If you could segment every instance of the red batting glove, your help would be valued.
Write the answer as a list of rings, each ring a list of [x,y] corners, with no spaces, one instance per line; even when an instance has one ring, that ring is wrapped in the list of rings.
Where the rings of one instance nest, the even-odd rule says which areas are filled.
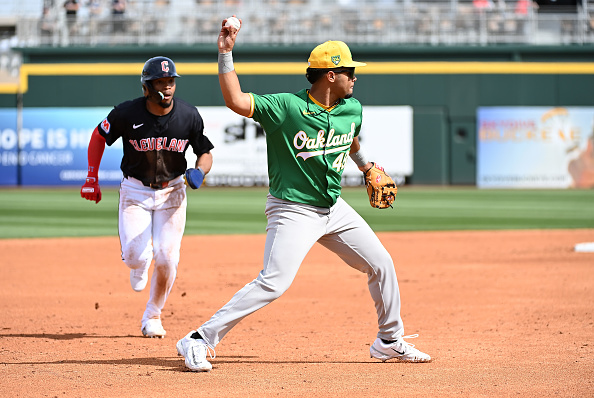
[[[101,192],[99,184],[97,178],[93,177],[87,177],[85,183],[81,189],[81,197],[88,200],[93,201],[97,203],[101,200]]]

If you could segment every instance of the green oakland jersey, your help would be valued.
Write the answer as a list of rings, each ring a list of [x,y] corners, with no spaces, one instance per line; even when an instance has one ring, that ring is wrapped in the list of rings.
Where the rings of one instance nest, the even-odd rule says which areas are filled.
[[[280,199],[322,207],[330,207],[335,204],[341,192],[341,177],[346,164],[353,139],[359,134],[362,120],[362,106],[357,99],[342,99],[332,107],[326,108],[311,97],[308,90],[305,89],[297,93],[284,93],[261,95],[250,93],[252,101],[252,108],[249,116],[261,124],[266,133],[270,194]]]

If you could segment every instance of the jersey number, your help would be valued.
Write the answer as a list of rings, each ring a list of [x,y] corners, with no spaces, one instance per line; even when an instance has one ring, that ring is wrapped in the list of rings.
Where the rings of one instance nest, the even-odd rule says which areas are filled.
[[[346,165],[347,159],[348,161],[348,157],[344,152],[339,154],[339,155],[335,160],[332,165],[332,167],[336,169],[337,172],[340,172]]]

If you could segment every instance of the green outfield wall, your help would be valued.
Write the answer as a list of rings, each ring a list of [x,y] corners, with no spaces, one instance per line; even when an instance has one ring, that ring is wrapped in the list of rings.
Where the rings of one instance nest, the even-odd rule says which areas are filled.
[[[481,106],[594,106],[594,46],[551,46],[445,47],[351,46],[354,59],[369,63],[367,67],[358,69],[355,96],[365,105],[411,105],[414,111],[414,173],[407,181],[412,184],[451,185],[474,185],[476,180],[476,109]],[[218,83],[216,59],[216,44],[207,46],[195,47],[42,48],[20,49],[24,61],[19,82],[0,84],[0,108],[16,107],[21,99],[23,107],[77,107],[110,106],[141,94],[139,76],[144,61],[152,56],[163,55],[173,59],[182,78],[179,82],[176,95],[198,106],[224,106]],[[313,45],[270,47],[242,45],[239,41],[234,52],[235,64],[244,90],[260,93],[293,92],[309,85],[304,76],[307,58]]]

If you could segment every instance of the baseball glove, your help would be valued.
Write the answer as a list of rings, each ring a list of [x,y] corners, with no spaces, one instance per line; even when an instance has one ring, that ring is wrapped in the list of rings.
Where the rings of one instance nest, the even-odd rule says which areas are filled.
[[[391,207],[393,202],[394,202],[397,191],[396,185],[392,178],[386,173],[382,167],[372,162],[373,166],[365,173],[365,183],[371,206],[375,208],[379,208],[381,209]]]
[[[184,175],[185,183],[193,189],[199,189],[202,184],[204,180],[205,175],[202,169],[200,168],[191,168],[187,169]]]

